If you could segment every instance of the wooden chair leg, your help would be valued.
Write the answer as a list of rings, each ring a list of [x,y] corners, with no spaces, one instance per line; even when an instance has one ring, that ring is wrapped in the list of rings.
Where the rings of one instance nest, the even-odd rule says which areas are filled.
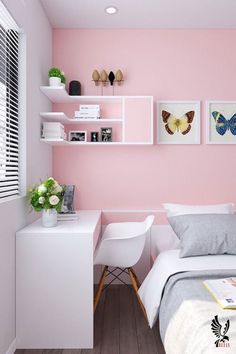
[[[135,279],[136,283],[139,289],[140,286],[140,283],[136,274],[133,268],[131,266],[130,268],[131,272],[132,272]]]
[[[98,286],[95,297],[94,304],[94,312],[95,312],[100,299],[104,284],[104,282],[108,268],[108,266],[105,266],[103,270],[102,274],[100,278]]]
[[[135,277],[136,277],[137,278],[136,274],[134,277],[133,271],[132,273],[132,268],[128,268],[128,272],[131,280],[132,285],[138,300],[140,306],[145,318],[148,324],[148,320],[147,316],[146,311],[140,298],[138,292],[138,287]]]

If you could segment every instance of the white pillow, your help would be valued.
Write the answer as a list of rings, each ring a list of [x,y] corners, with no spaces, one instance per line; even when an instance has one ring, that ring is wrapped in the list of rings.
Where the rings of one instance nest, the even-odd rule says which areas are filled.
[[[169,217],[181,215],[196,214],[233,214],[234,212],[234,204],[232,203],[223,204],[205,205],[184,205],[180,204],[164,203],[163,206],[167,213],[168,218]]]

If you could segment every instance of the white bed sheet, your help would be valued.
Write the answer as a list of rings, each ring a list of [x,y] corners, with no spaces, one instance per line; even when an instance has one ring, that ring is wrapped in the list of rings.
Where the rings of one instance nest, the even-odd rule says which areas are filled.
[[[236,269],[236,255],[216,255],[202,256],[183,258],[179,258],[179,254],[180,250],[169,250],[161,253],[157,258],[153,266],[138,291],[140,297],[146,310],[149,326],[152,328],[156,320],[161,299],[163,289],[169,277],[174,274],[183,271],[222,269]]]

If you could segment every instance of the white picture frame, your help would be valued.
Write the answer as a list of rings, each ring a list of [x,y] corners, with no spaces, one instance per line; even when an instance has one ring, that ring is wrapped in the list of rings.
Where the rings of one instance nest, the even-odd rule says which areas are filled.
[[[200,144],[201,142],[200,130],[201,116],[201,101],[158,101],[157,126],[157,144]],[[187,112],[194,111],[194,116],[189,128],[190,130],[185,134],[181,133],[177,127],[176,130],[172,135],[167,131],[168,127],[168,123],[163,121],[162,111],[167,111],[172,115],[177,118],[183,117]]]
[[[68,141],[74,143],[83,143],[87,142],[87,131],[69,131],[68,136]]]
[[[206,144],[225,144],[236,144],[236,135],[233,135],[229,129],[227,129],[223,135],[219,134],[216,127],[216,122],[212,114],[213,112],[217,112],[221,113],[226,120],[229,120],[235,113],[236,115],[236,101],[218,101],[212,100],[214,101],[207,101],[206,104]]]

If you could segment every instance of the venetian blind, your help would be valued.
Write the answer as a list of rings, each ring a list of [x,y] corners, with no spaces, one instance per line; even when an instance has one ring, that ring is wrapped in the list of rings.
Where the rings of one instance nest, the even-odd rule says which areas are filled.
[[[0,0],[0,200],[7,197],[17,195],[19,194],[19,132],[18,127],[19,123],[18,116],[18,59],[19,37],[19,28]]]

